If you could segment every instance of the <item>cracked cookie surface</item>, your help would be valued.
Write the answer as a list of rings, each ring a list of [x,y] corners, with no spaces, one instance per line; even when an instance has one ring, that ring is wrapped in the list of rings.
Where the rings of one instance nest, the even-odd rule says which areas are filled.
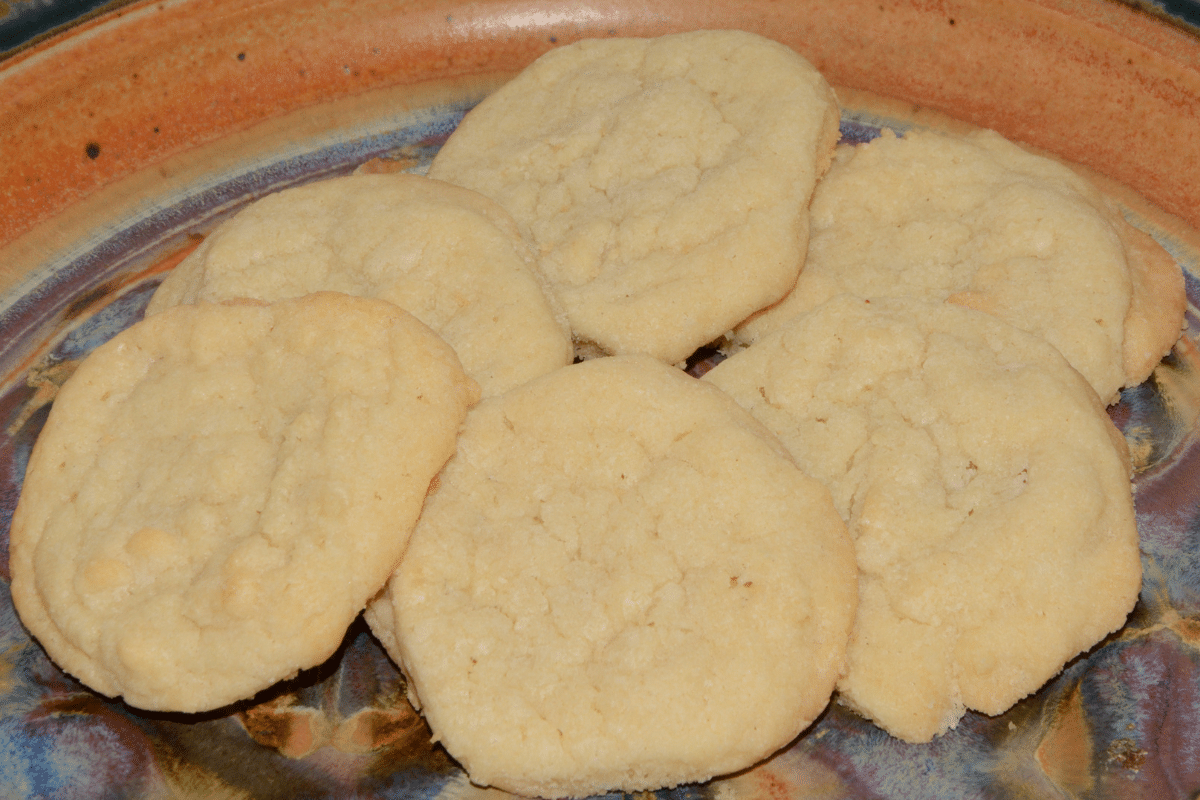
[[[966,708],[997,715],[1055,675],[1065,662],[1122,625],[1138,596],[1141,574],[1127,447],[1089,386],[1050,345],[991,316],[957,306],[897,298],[868,300],[841,294],[715,367],[703,377],[728,392],[778,436],[804,470],[827,484],[855,542],[860,582],[859,611],[839,692],[840,699],[906,742],[926,741],[954,726]]]
[[[898,138],[885,130],[882,136],[864,145],[839,147],[833,165],[815,191],[811,211],[811,235],[805,268],[788,297],[737,327],[737,339],[752,342],[843,291],[865,297],[902,296],[950,302],[990,313],[1053,344],[1080,371],[1107,404],[1116,401],[1119,388],[1140,384],[1180,337],[1185,303],[1182,272],[1171,256],[1148,235],[1132,227],[1089,181],[1055,160],[1027,152],[990,130],[960,136],[913,130]]]
[[[569,330],[511,217],[492,201],[466,189],[413,174],[374,174],[333,178],[278,192],[248,206],[218,228],[165,279],[148,306],[148,315],[181,303],[248,298],[272,301],[325,290],[388,300],[413,314],[451,344],[468,374],[479,383],[484,395],[497,394],[572,361]]]
[[[453,451],[457,426],[479,393],[450,348],[411,315],[384,301],[321,293],[273,304],[187,305],[169,309],[129,328],[93,352],[63,386],[31,455],[11,532],[12,595],[21,619],[57,664],[92,688],[143,709],[192,712],[216,708],[250,696],[331,656],[348,627],[400,558],[432,478]]]
[[[856,598],[852,548],[825,487],[801,473],[773,437],[723,393],[647,356],[598,358],[557,371],[477,407],[467,418],[456,455],[443,471],[387,594],[372,603],[372,630],[394,623],[394,632],[381,636],[409,679],[410,698],[421,708],[436,736],[476,782],[531,796],[583,796],[614,789],[633,791],[695,781],[749,766],[789,742],[826,706],[841,665]]]
[[[838,136],[839,111],[832,91],[816,70],[792,50],[771,40],[741,31],[701,31],[649,39],[588,40],[548,52],[470,112],[434,159],[429,175],[477,190],[499,202],[520,222],[567,313],[576,340],[610,354],[648,353],[668,363],[678,363],[755,311],[783,296],[795,282],[807,244],[807,207],[815,180],[826,169]]]

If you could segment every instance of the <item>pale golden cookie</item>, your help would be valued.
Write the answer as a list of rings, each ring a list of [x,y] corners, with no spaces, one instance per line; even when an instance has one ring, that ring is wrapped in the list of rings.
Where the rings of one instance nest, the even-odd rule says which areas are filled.
[[[571,361],[572,349],[565,319],[555,306],[512,219],[498,205],[477,193],[414,174],[372,174],[336,178],[282,191],[248,206],[216,230],[165,279],[148,306],[148,315],[181,303],[248,297],[270,301],[325,290],[385,299],[411,312],[453,346],[468,374],[478,381],[485,395],[496,394]]]
[[[678,363],[756,310],[782,297],[795,282],[807,242],[807,207],[815,179],[826,169],[838,136],[839,109],[832,91],[811,64],[781,44],[741,31],[698,31],[649,39],[587,40],[548,52],[470,112],[434,159],[428,174],[492,196],[515,217],[535,246],[540,263],[567,312],[575,337],[587,352],[648,353],[668,363]]]
[[[848,672],[839,682],[840,698],[898,738],[924,742],[954,726],[966,707],[995,715],[1044,684],[1070,659],[1122,625],[1140,590],[1140,563],[1126,445],[1091,389],[1050,345],[989,315],[949,304],[902,299],[866,300],[842,295],[794,319],[785,327],[720,364],[704,377],[732,395],[779,436],[805,471],[827,483],[856,543],[861,602],[848,653]]]
[[[11,532],[12,594],[21,619],[57,664],[95,690],[146,709],[194,712],[234,703],[331,656],[348,626],[386,579],[400,557],[431,480],[453,451],[458,425],[479,393],[448,346],[411,315],[384,301],[322,293],[274,304],[188,305],[167,310],[128,329],[92,353],[61,389],[29,461]]]
[[[1028,153],[989,130],[960,137],[913,130],[899,139],[886,130],[882,137],[857,147],[843,146],[814,194],[811,212],[812,234],[805,268],[789,297],[737,328],[737,339],[750,343],[837,294],[846,292],[865,297],[906,296],[948,301],[991,313],[1050,342],[1080,371],[1106,403],[1115,401],[1120,388],[1142,382],[1180,336],[1185,299],[1181,269],[1149,236],[1131,227],[1090,182],[1058,162]]]
[[[647,356],[600,358],[557,371],[480,405],[467,417],[456,453],[431,494],[403,562],[389,583],[393,631],[383,639],[409,678],[410,699],[423,711],[436,737],[478,783],[536,796],[587,795],[607,790],[636,791],[703,779],[749,766],[788,743],[825,707],[840,669],[856,598],[852,547],[824,486],[801,473],[773,437],[723,393]]]

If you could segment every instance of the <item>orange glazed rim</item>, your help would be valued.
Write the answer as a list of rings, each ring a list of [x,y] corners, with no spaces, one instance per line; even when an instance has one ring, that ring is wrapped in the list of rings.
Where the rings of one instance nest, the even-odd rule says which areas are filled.
[[[946,0],[814,0],[786,3],[757,0],[698,5],[679,2],[601,2],[580,6],[532,0],[485,0],[481,2],[301,0],[263,4],[257,0],[145,0],[103,14],[0,62],[0,218],[0,248],[99,189],[177,154],[297,110],[381,88],[415,85],[434,80],[515,71],[552,46],[588,36],[651,35],[688,28],[742,27],[778,39],[808,57],[835,85],[870,91],[945,113],[1076,161],[1127,185],[1194,227],[1200,227],[1200,40],[1189,30],[1109,0]]]

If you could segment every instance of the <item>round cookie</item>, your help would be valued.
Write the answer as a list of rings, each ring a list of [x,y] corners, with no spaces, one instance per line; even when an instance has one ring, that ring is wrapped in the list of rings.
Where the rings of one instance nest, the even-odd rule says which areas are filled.
[[[550,51],[473,109],[436,155],[428,174],[471,188],[497,200],[513,215],[534,245],[541,266],[565,308],[576,340],[584,352],[645,353],[676,364],[791,288],[802,263],[807,239],[807,207],[816,178],[826,169],[838,136],[839,110],[831,88],[809,63],[782,44],[742,31],[699,31],[646,39],[587,40]]]
[[[501,397],[485,400],[468,415],[455,456],[443,471],[390,587],[385,615],[397,628],[383,639],[409,679],[410,699],[423,711],[436,737],[478,783],[530,796],[584,796],[608,790],[636,791],[703,779],[749,766],[791,741],[826,705],[840,669],[857,598],[852,547],[825,488],[799,471],[775,439],[724,394],[644,355],[594,359],[551,373]]]
[[[991,313],[1054,344],[1106,402],[1114,402],[1121,387],[1141,383],[1180,336],[1185,300],[1181,270],[1160,246],[1125,222],[1091,183],[1060,163],[1028,152],[988,130],[961,136],[912,131],[899,138],[888,132],[864,145],[839,147],[834,163],[814,193],[811,211],[811,236],[805,268],[788,298],[737,327],[736,338],[749,343],[782,326],[788,319],[844,292],[866,297],[907,296],[951,302]]]
[[[864,300],[842,294],[711,369],[704,379],[727,391],[779,436],[804,470],[827,484],[856,544],[861,601],[839,699],[905,741],[924,742],[954,726],[966,708],[997,715],[1057,673],[1065,662],[1122,625],[1140,590],[1140,562],[1125,442],[1086,383],[1050,345],[989,315],[956,306],[905,299]]]
[[[178,304],[245,297],[271,301],[326,290],[384,299],[405,308],[453,346],[467,373],[479,383],[485,396],[499,393],[571,361],[572,350],[567,323],[552,301],[513,220],[497,204],[470,190],[411,174],[370,174],[335,178],[282,191],[251,204],[220,226],[166,278],[148,305],[148,315]]]
[[[142,321],[94,351],[62,388],[30,457],[11,531],[12,598],[22,620],[56,663],[91,687],[145,709],[196,712],[234,703],[331,656],[351,622],[396,567],[431,481],[453,451],[457,428],[479,393],[450,348],[411,315],[384,301],[321,293],[276,304],[182,305]]]

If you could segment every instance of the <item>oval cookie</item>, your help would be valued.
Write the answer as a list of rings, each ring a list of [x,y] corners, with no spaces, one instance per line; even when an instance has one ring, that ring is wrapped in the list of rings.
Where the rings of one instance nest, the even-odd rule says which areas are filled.
[[[61,390],[31,455],[11,532],[12,594],[21,619],[56,663],[94,689],[144,709],[194,712],[227,705],[326,660],[340,643],[347,627],[396,566],[431,480],[453,451],[457,426],[479,393],[447,345],[409,314],[383,301],[323,293],[269,305],[188,305],[169,309],[132,327],[91,353]]]
[[[1106,403],[1116,401],[1118,389],[1142,382],[1180,336],[1185,301],[1181,269],[1150,237],[1129,225],[1090,182],[1056,161],[1029,153],[990,130],[959,136],[912,130],[900,139],[889,132],[864,145],[839,147],[835,162],[813,194],[811,236],[805,268],[788,298],[738,327],[736,336],[744,342],[757,340],[792,317],[844,292],[866,297],[905,296],[951,302],[991,313],[1050,342],[1080,371]]]
[[[1140,590],[1140,562],[1125,442],[1086,383],[1050,345],[989,315],[956,306],[905,299],[864,300],[842,294],[715,367],[704,378],[725,390],[779,436],[804,470],[827,483],[856,543],[861,602],[839,691],[841,699],[902,740],[924,742],[954,726],[966,707],[996,715],[1041,686],[1071,658],[1122,625]]]
[[[648,39],[588,40],[550,51],[471,111],[434,159],[429,175],[477,190],[504,205],[527,234],[582,347],[610,353],[648,353],[668,363],[678,363],[752,313],[783,296],[795,282],[807,243],[807,207],[816,177],[826,169],[838,136],[839,109],[830,87],[810,64],[784,45],[741,31],[700,31]]]
[[[825,488],[799,471],[774,438],[724,394],[646,356],[595,359],[560,370],[480,405],[467,418],[457,451],[431,494],[406,556],[390,583],[383,616],[397,626],[383,637],[409,679],[410,698],[421,708],[436,736],[476,782],[531,796],[581,796],[614,789],[634,791],[695,781],[749,766],[789,742],[825,707],[839,671],[856,600],[852,548]]]
[[[413,314],[453,346],[467,373],[479,383],[485,395],[499,393],[571,361],[572,349],[565,319],[556,311],[513,220],[498,205],[475,192],[416,175],[376,174],[341,177],[288,189],[255,202],[221,225],[165,279],[148,306],[148,315],[176,304],[246,297],[271,301],[326,290],[389,300]]]

